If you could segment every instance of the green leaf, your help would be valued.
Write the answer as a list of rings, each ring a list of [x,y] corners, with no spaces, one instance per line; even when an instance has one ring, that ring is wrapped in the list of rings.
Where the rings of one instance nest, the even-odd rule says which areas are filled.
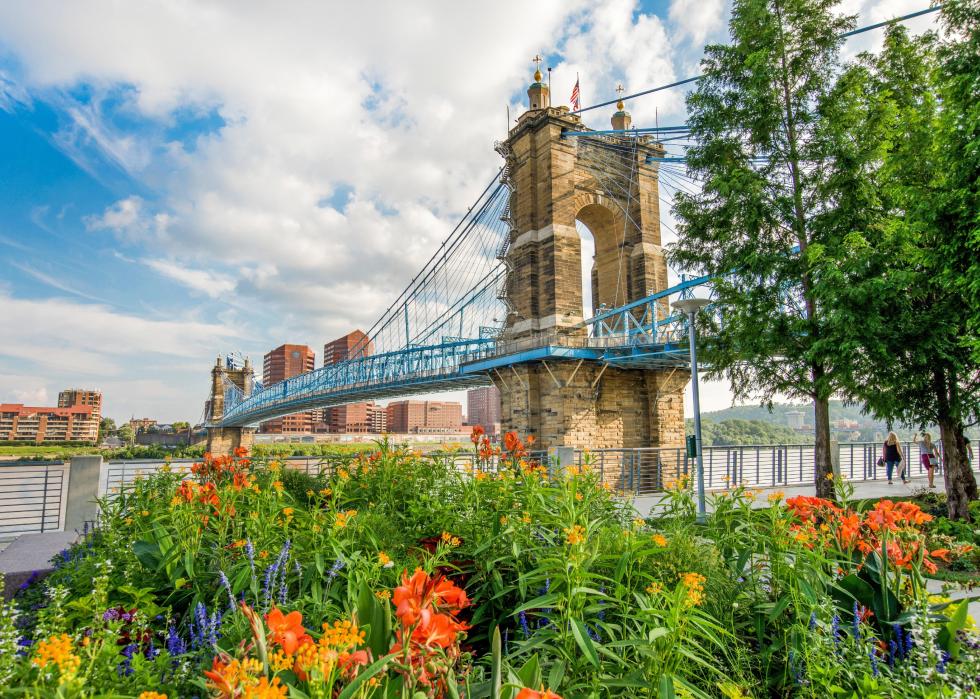
[[[395,658],[394,654],[384,656],[366,668],[348,685],[344,689],[339,695],[337,699],[350,699],[355,696],[359,689],[374,676],[381,673],[391,661]]]
[[[662,675],[659,682],[658,693],[659,699],[675,699],[675,693],[673,679],[671,675]]]
[[[600,664],[598,654],[591,638],[588,634],[587,630],[583,622],[577,619],[572,619],[572,630],[575,641],[585,656],[593,666],[598,667]]]

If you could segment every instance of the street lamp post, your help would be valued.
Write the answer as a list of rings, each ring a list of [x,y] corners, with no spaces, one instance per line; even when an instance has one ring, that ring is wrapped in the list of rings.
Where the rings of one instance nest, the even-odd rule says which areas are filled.
[[[694,413],[698,500],[697,522],[705,523],[706,515],[705,488],[702,443],[702,436],[701,415],[699,401],[699,383],[697,357],[695,320],[698,312],[711,302],[706,299],[691,298],[676,300],[671,306],[687,315],[689,328],[689,344],[691,364],[693,407]]]

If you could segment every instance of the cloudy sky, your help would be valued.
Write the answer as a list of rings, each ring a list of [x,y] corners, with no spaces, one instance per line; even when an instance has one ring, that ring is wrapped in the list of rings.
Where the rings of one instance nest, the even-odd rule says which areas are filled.
[[[0,4],[0,400],[48,405],[65,386],[94,387],[105,393],[105,413],[118,419],[146,415],[164,420],[199,419],[214,355],[238,350],[261,363],[261,354],[283,342],[310,344],[320,358],[323,342],[374,321],[411,279],[500,165],[491,144],[504,136],[506,107],[520,114],[535,52],[553,68],[553,103],[565,103],[578,73],[585,105],[610,99],[618,81],[631,93],[696,74],[703,43],[724,38],[728,0],[539,0],[535,2],[278,2],[165,0],[157,2],[8,0]],[[683,92],[675,89],[629,103],[637,126],[683,120]],[[925,7],[925,0],[849,0],[842,5],[866,24]],[[724,407],[730,401],[723,385],[705,391],[706,408]],[[589,125],[608,129],[609,108],[588,112]],[[878,39],[868,34],[850,48],[866,48]]]

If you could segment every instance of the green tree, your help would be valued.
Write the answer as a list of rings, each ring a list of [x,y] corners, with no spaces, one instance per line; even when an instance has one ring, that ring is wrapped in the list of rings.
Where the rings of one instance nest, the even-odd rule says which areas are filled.
[[[172,423],[175,432],[180,433],[188,431],[190,428],[190,423],[186,421],[177,421]]]
[[[816,486],[819,495],[832,498],[829,407],[829,398],[841,388],[832,367],[839,359],[824,327],[840,320],[819,305],[812,260],[840,255],[841,226],[864,214],[863,189],[858,187],[861,152],[852,153],[853,143],[841,159],[834,119],[848,119],[851,93],[834,89],[839,66],[840,35],[853,26],[853,18],[834,14],[835,0],[735,0],[730,23],[730,44],[707,46],[697,87],[688,98],[689,125],[695,145],[688,150],[687,164],[690,174],[702,183],[700,193],[676,196],[675,209],[680,221],[680,239],[671,252],[672,260],[684,267],[716,276],[715,289],[720,321],[708,330],[715,340],[705,344],[706,359],[713,375],[727,375],[736,397],[760,397],[768,403],[779,394],[812,400],[814,406]]]
[[[969,518],[968,502],[977,498],[977,484],[964,455],[965,424],[976,419],[980,405],[980,364],[971,344],[970,326],[978,313],[964,281],[977,260],[969,251],[970,218],[976,228],[976,208],[967,212],[963,205],[970,200],[956,180],[968,156],[961,141],[959,106],[944,97],[957,75],[941,57],[953,52],[949,46],[938,48],[934,34],[912,39],[904,28],[889,29],[880,57],[865,56],[861,64],[850,69],[841,80],[864,85],[864,120],[852,137],[883,144],[882,158],[870,180],[881,198],[877,221],[867,228],[857,228],[847,236],[847,256],[821,265],[821,302],[848,317],[863,317],[863,323],[836,326],[837,343],[849,357],[838,369],[849,376],[850,395],[864,402],[877,416],[921,427],[938,424],[945,454],[944,476],[950,517]]]
[[[105,417],[100,420],[98,435],[98,442],[100,443],[107,437],[115,434],[117,430],[116,424],[113,418]]]
[[[135,434],[132,428],[127,423],[118,428],[117,435],[119,439],[128,444],[132,445],[135,437]]]

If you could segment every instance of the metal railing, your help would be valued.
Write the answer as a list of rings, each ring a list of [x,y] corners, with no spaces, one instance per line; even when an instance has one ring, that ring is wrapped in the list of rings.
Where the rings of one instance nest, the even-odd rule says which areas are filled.
[[[0,539],[12,538],[24,534],[60,530],[63,524],[67,495],[69,465],[61,461],[45,462],[11,462],[0,465]]]

